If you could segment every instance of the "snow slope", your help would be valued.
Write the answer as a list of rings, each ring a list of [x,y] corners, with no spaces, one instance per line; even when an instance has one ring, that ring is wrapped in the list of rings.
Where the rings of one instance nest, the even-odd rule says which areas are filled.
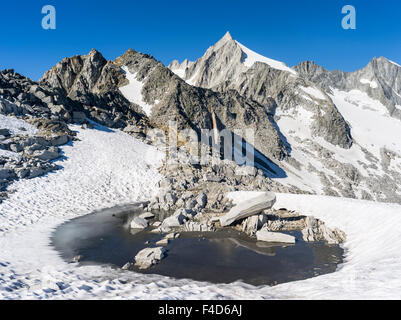
[[[150,116],[153,105],[148,104],[143,100],[142,93],[143,83],[136,79],[136,74],[130,72],[127,67],[123,67],[126,77],[129,82],[129,84],[125,86],[120,87],[119,89],[124,96],[127,100],[140,106],[146,114],[148,116]]]
[[[292,69],[287,66],[282,62],[271,59],[263,56],[249,49],[237,41],[235,42],[240,46],[241,50],[245,53],[247,57],[244,61],[244,65],[248,67],[252,67],[255,62],[261,62],[266,64],[275,69],[276,69],[289,72],[295,75],[297,75],[297,73]]]
[[[319,90],[315,88],[311,87],[304,87],[300,86],[301,90],[302,90],[306,93],[307,93],[315,98],[323,100],[327,99],[326,98],[323,93]]]
[[[184,68],[175,68],[177,69],[171,68],[171,71],[177,75],[179,77],[183,79],[185,78],[185,73],[186,69]]]
[[[393,61],[386,59],[395,65],[399,67],[401,67],[401,65]]]

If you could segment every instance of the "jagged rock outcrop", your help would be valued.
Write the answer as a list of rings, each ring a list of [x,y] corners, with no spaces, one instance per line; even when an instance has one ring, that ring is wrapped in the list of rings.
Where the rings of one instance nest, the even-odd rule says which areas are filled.
[[[59,147],[75,139],[75,133],[68,128],[66,121],[70,121],[74,112],[80,108],[79,104],[64,96],[61,91],[44,85],[40,85],[33,81],[20,75],[12,70],[2,70],[0,74],[0,114],[2,114],[2,125],[15,126],[13,130],[2,128],[0,132],[0,202],[8,197],[8,187],[15,181],[19,179],[31,179],[60,168],[51,161],[63,156]],[[31,132],[26,132],[28,127]]]
[[[123,71],[111,61],[107,61],[99,52],[94,49],[87,55],[79,55],[64,59],[44,74],[39,83],[57,89],[70,99],[79,103],[87,116],[93,120],[103,125],[114,128],[123,128],[130,124],[134,124],[138,126],[142,126],[146,125],[146,118],[141,115],[139,111],[139,107],[132,104],[120,93],[119,87],[127,83]]]
[[[36,118],[43,118],[58,121],[70,121],[72,117],[72,112],[81,110],[81,106],[65,96],[62,91],[45,85],[41,85],[11,70],[4,70],[0,72],[0,113],[5,114],[12,114],[16,116],[24,117],[28,116]]]

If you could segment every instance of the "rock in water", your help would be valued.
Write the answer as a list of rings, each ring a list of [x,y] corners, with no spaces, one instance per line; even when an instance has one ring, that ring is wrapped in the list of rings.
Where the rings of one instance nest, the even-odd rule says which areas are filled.
[[[161,247],[156,247],[158,248],[146,248],[140,251],[135,257],[135,265],[141,269],[147,269],[153,265],[154,265],[158,263],[163,259],[165,255],[166,249]]]
[[[172,232],[174,233],[170,233],[165,236],[165,239],[175,239],[179,237],[181,235],[178,233]]]
[[[171,216],[165,219],[164,220],[162,223],[162,227],[167,229],[170,228],[178,227],[182,225],[185,222],[186,218],[181,212],[178,211]]]
[[[238,204],[230,210],[227,214],[220,218],[221,226],[229,226],[234,222],[238,220],[246,218],[250,216],[258,214],[264,210],[272,207],[276,201],[276,197],[274,193],[270,192],[265,192],[263,194],[245,201]]]
[[[133,266],[133,264],[134,263],[128,262],[123,266],[120,268],[123,270],[132,270]]]
[[[156,245],[161,246],[165,246],[169,244],[169,239],[165,238],[162,239],[156,242]]]
[[[143,229],[147,227],[148,225],[148,221],[146,219],[139,217],[134,217],[130,224],[131,229]]]
[[[79,263],[83,258],[83,256],[81,255],[77,255],[76,257],[75,255],[71,261],[71,263]]]
[[[147,219],[152,219],[156,216],[152,213],[150,212],[144,212],[146,213],[141,213],[143,214],[139,215],[140,218]]]
[[[270,232],[266,230],[261,230],[255,233],[258,241],[272,242],[285,243],[295,244],[295,237],[286,234],[273,232]]]

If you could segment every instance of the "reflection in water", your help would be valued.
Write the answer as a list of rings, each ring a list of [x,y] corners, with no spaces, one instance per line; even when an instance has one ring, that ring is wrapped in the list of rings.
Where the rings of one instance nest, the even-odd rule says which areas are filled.
[[[249,241],[233,238],[228,238],[227,240],[231,241],[233,243],[237,246],[243,247],[262,255],[271,256],[275,256],[276,252],[275,252],[274,248],[278,246],[283,246],[279,244],[274,244],[263,242],[256,242],[256,243]],[[265,250],[260,250],[260,248],[267,249]]]
[[[235,230],[228,228],[218,232],[198,233],[182,233],[180,238],[173,240],[167,247],[167,257],[159,264],[147,270],[134,270],[138,272],[158,274],[178,278],[185,278],[216,283],[231,283],[239,280],[254,285],[268,285],[303,279],[335,271],[338,264],[342,262],[343,250],[338,246],[330,246],[323,243],[309,243],[303,242],[300,232],[289,232],[297,238],[297,243],[293,245],[274,244],[256,241]],[[149,229],[131,232],[128,227],[130,220],[143,211],[139,205],[115,208],[106,210],[72,220],[58,227],[51,238],[54,246],[65,260],[70,261],[75,255],[83,255],[82,264],[109,264],[120,268],[127,262],[132,262],[136,254],[141,250],[150,246],[154,247],[156,242],[161,239],[163,235],[151,233]],[[158,212],[155,219],[163,219],[166,215]]]

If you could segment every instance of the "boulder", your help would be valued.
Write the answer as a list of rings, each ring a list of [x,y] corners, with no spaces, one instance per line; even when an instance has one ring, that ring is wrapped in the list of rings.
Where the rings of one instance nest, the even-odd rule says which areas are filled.
[[[185,217],[181,214],[177,216],[171,216],[163,220],[161,227],[164,228],[169,229],[167,228],[172,228],[181,226],[184,222]]]
[[[199,194],[196,199],[197,202],[200,207],[203,208],[206,206],[207,202],[207,194],[204,192],[203,192]]]
[[[209,182],[220,182],[225,178],[211,174],[204,174],[203,179],[204,181]]]
[[[238,220],[246,218],[254,215],[258,215],[260,213],[264,210],[272,207],[276,201],[276,197],[274,193],[270,192],[265,192],[260,195],[240,203],[233,207],[227,214],[220,218],[220,222],[221,226],[228,226]]]
[[[179,237],[181,235],[178,233],[173,232],[168,234],[165,236],[165,239],[175,239]]]
[[[185,207],[185,209],[190,210],[194,209],[197,206],[198,202],[196,199],[190,199],[186,202]]]
[[[8,169],[0,168],[0,179],[6,179],[13,178],[15,175],[13,171]]]
[[[58,146],[63,145],[69,142],[69,138],[68,135],[62,135],[54,137],[51,141],[52,146]]]
[[[152,219],[156,216],[152,213],[150,212],[146,212],[139,215],[139,217],[143,219]]]
[[[158,247],[154,248],[146,248],[140,251],[135,257],[135,265],[141,269],[147,269],[156,264],[160,262],[165,256],[166,249],[162,247]]]
[[[123,270],[132,270],[134,265],[133,263],[129,262],[128,262],[123,266],[120,268]]]
[[[169,244],[169,239],[165,238],[162,239],[156,242],[156,245],[160,246],[164,246]]]
[[[130,224],[130,228],[133,229],[143,229],[147,227],[148,225],[148,221],[146,219],[139,217],[134,217],[131,222]]]
[[[271,232],[265,229],[256,232],[256,236],[258,241],[272,242],[281,243],[286,243],[295,244],[295,237],[283,233]]]
[[[167,229],[181,226],[185,221],[188,218],[182,213],[186,211],[185,209],[178,209],[173,215],[163,220],[161,227]]]
[[[3,137],[7,137],[11,136],[11,134],[10,130],[6,129],[0,129],[0,135],[5,136]]]
[[[16,167],[15,172],[18,178],[22,179],[23,178],[27,177],[29,173],[29,169],[25,168],[17,168]]]
[[[42,145],[37,143],[34,143],[34,144],[25,148],[25,150],[27,153],[31,153],[39,150],[43,150],[46,148]]]
[[[12,152],[16,152],[17,153],[22,151],[23,149],[23,147],[18,143],[13,143],[15,144],[10,144],[10,149]]]
[[[175,194],[171,192],[167,192],[165,196],[166,203],[169,204],[174,205],[176,203],[177,199],[177,198]]]
[[[86,120],[86,116],[84,112],[73,112],[73,122],[78,123],[84,123]]]
[[[44,174],[45,173],[45,169],[44,171],[43,169],[39,167],[34,167],[36,168],[31,168],[30,171],[28,178],[30,179],[35,178]]]
[[[242,232],[243,232],[251,236],[254,236],[258,230],[259,228],[263,226],[263,224],[260,224],[259,216],[258,215],[254,215],[247,218],[242,222]]]
[[[78,256],[74,256],[71,261],[71,263],[79,263],[83,258],[83,256],[81,255],[76,255]]]
[[[39,159],[44,161],[48,161],[53,160],[61,156],[58,154],[60,153],[48,150],[44,150],[35,153],[35,157]]]

